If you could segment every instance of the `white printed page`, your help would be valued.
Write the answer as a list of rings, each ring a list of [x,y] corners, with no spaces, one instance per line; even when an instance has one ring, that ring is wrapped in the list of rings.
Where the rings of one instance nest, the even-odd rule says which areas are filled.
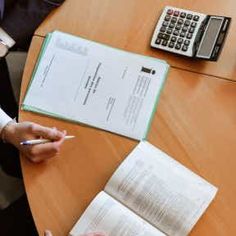
[[[104,192],[100,192],[88,207],[77,223],[75,225],[71,231],[69,235],[72,236],[78,236],[82,235],[86,233],[97,232],[105,233],[106,236],[164,236],[166,235],[156,229],[148,223],[141,219],[141,218],[112,198]]]
[[[113,132],[136,139],[143,139],[146,135],[155,105],[164,82],[169,66],[163,61],[152,58],[130,53],[77,37],[59,32],[54,32],[47,47],[38,67],[33,80],[23,103],[24,107],[31,107],[42,112],[67,119],[83,123]]]
[[[140,142],[118,169],[111,178],[105,187],[105,191],[119,201],[131,209],[158,229],[170,236],[182,236],[187,235],[211,202],[217,191],[215,187],[161,151],[147,142]]]

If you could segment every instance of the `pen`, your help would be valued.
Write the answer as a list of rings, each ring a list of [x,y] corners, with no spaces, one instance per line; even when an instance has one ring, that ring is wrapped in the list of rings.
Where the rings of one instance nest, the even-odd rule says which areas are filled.
[[[43,144],[47,143],[52,142],[52,140],[46,139],[37,139],[33,140],[27,140],[20,143],[20,145],[32,145]],[[65,139],[66,140],[74,138],[76,136],[65,136],[64,140]]]

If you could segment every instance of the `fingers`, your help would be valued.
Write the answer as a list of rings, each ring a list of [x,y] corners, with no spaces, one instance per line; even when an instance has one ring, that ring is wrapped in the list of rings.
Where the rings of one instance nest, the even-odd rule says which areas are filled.
[[[53,236],[51,232],[52,231],[47,230],[44,232],[44,236]]]
[[[88,233],[90,234],[79,235],[82,236],[107,236],[105,234],[101,233]],[[44,232],[44,236],[53,236],[51,232],[52,231],[47,230]]]
[[[62,138],[64,134],[56,129],[57,128],[50,128],[39,125],[34,123],[30,123],[28,129],[29,127],[30,132],[35,136],[39,136],[47,139],[54,140],[58,140]]]
[[[82,236],[107,236],[105,234],[99,233],[88,233],[90,234],[79,235]],[[47,230],[44,232],[44,236],[53,236],[51,232],[52,231]]]
[[[81,235],[79,236],[107,236],[103,233],[90,233]]]
[[[59,150],[59,146],[54,144],[55,143],[48,143],[46,144],[36,145],[32,147],[29,153],[29,155],[30,159],[34,162],[40,162],[44,160],[48,159],[58,154]]]
[[[32,146],[26,146],[22,148],[25,148],[24,152],[28,153],[27,154],[27,156],[32,162],[37,163],[48,159],[53,157],[58,154],[62,143],[63,143],[65,134],[63,134],[63,136],[59,141],[42,144],[40,144]]]

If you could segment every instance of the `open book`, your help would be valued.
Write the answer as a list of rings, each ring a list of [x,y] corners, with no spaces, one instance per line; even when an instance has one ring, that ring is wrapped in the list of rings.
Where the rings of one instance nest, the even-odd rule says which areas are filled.
[[[140,140],[146,137],[155,110],[159,95],[164,83],[169,66],[165,61],[132,53],[117,49],[88,40],[61,32],[55,31],[46,37],[25,98],[23,102],[23,109],[75,122],[79,122],[136,139]]]
[[[204,212],[216,194],[217,188],[212,185],[149,143],[147,142],[140,142],[116,171],[106,185],[104,191],[100,192],[88,207],[71,231],[69,236],[79,236],[80,234],[92,232],[103,232],[110,236],[160,236],[164,235],[175,236],[182,236],[187,235]]]

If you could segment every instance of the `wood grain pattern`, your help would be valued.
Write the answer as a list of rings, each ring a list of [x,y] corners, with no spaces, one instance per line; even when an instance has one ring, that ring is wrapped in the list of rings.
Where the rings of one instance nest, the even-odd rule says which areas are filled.
[[[66,0],[63,6],[51,15],[41,26],[37,31],[36,34],[44,36],[47,33],[56,29],[80,36],[126,50],[167,60],[172,66],[183,69],[233,80],[236,80],[236,25],[235,4],[235,0],[209,0],[211,1],[200,0],[196,1],[192,0],[169,0],[165,1],[159,0],[105,0],[101,1],[95,0]],[[223,15],[232,17],[232,23],[222,52],[217,62],[209,62],[201,60],[194,60],[158,50],[150,48],[150,41],[157,21],[163,9],[167,5],[174,6],[213,15]]]
[[[199,74],[171,68],[152,125],[148,140],[153,144],[166,152],[180,162],[215,185],[219,187],[219,191],[215,199],[206,212],[191,232],[192,236],[206,235],[211,236],[236,235],[236,227],[235,223],[236,213],[236,205],[235,201],[236,191],[235,179],[236,155],[235,135],[236,131],[236,111],[235,107],[236,97],[236,88],[235,83]],[[20,119],[33,121],[48,126],[55,126],[61,129],[66,129],[68,133],[78,138],[65,142],[59,156],[43,164],[35,165],[22,158],[22,167],[26,189],[32,212],[39,232],[42,236],[45,229],[51,229],[55,236],[66,236],[74,224],[97,193],[102,189],[109,178],[121,162],[134,147],[137,142],[120,136],[95,129],[27,112],[20,111]],[[43,39],[35,36],[32,42],[24,73],[21,94],[21,102],[24,95]]]

